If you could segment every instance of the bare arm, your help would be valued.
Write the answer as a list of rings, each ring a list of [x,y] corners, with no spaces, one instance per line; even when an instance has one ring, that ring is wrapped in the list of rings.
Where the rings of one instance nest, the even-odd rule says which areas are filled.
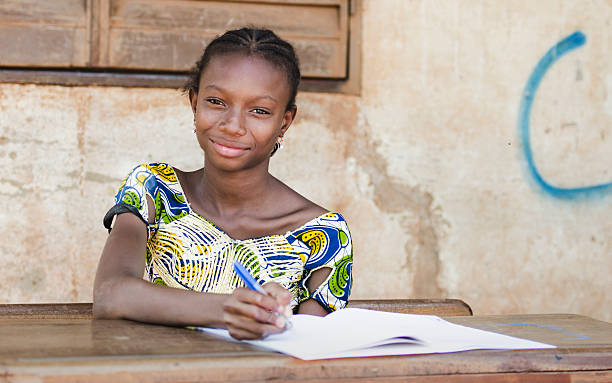
[[[117,216],[114,227],[108,238],[99,263],[94,285],[94,317],[101,319],[116,319],[120,318],[152,323],[180,326],[193,325],[227,328],[243,338],[258,338],[270,333],[282,331],[282,323],[277,323],[278,318],[270,311],[283,312],[285,309],[277,299],[244,289],[237,289],[232,295],[204,293],[156,285],[142,279],[145,262],[146,226],[136,215],[125,213]]]
[[[328,313],[318,302],[313,299],[308,299],[300,304],[298,310],[298,314],[305,314],[321,316],[326,316]],[[308,279],[306,284],[308,289],[311,294],[326,280],[331,271],[331,268],[323,268],[318,270],[314,271]]]

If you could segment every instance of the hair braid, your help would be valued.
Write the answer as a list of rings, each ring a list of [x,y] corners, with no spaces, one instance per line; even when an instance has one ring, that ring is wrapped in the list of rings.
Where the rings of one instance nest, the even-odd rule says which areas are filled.
[[[295,100],[300,79],[299,61],[293,47],[286,41],[280,38],[269,29],[244,28],[228,31],[214,39],[207,45],[201,57],[192,69],[187,82],[183,88],[184,92],[198,92],[201,74],[214,55],[221,55],[233,53],[240,53],[250,56],[257,56],[276,66],[286,74],[290,90],[290,96],[286,109],[292,108],[295,104]]]

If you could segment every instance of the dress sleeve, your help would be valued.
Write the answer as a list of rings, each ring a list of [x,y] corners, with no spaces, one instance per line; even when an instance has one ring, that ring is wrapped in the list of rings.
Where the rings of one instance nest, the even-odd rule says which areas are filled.
[[[347,225],[343,217],[337,213],[329,213],[318,218],[299,231],[295,233],[296,238],[310,249],[310,254],[304,266],[304,275],[302,279],[302,291],[300,302],[304,301],[309,298],[316,300],[329,312],[346,307],[352,286],[352,270],[353,256],[351,236]],[[311,294],[306,286],[306,282],[312,272],[322,268],[330,268],[329,277]]]
[[[123,181],[114,199],[114,205],[106,214],[103,221],[105,227],[110,231],[114,216],[121,213],[128,212],[132,213],[138,216],[144,223],[148,225],[149,212],[146,197],[148,194],[154,201],[154,192],[157,187],[157,181],[155,175],[151,170],[151,167],[147,165],[139,165],[132,170]]]

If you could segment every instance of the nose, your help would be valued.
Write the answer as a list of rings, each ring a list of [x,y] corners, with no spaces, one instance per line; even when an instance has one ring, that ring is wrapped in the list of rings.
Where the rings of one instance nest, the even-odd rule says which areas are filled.
[[[246,132],[245,125],[244,127],[245,122],[239,110],[233,108],[228,110],[224,117],[220,123],[220,130],[224,132],[229,135],[238,136],[243,136]]]

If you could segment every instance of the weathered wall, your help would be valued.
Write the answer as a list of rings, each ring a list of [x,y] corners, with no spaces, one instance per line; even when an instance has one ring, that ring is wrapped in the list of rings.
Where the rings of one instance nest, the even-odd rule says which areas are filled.
[[[363,0],[362,96],[303,93],[298,97],[298,119],[289,132],[285,150],[273,158],[272,172],[323,206],[344,212],[356,243],[354,298],[457,297],[469,303],[476,313],[574,312],[612,321],[612,65],[612,3],[604,1],[487,1]],[[137,163],[164,160],[184,169],[196,169],[203,161],[191,130],[192,118],[185,99],[175,90],[40,86],[1,84],[0,89],[0,160],[6,170],[0,178],[0,261],[3,269],[0,302],[89,301],[98,256],[106,236],[101,221],[123,176]],[[558,48],[546,70],[533,71],[549,49],[576,30],[587,36],[584,46],[579,35]],[[524,92],[529,78],[541,85]],[[563,47],[577,48],[562,56]]]

